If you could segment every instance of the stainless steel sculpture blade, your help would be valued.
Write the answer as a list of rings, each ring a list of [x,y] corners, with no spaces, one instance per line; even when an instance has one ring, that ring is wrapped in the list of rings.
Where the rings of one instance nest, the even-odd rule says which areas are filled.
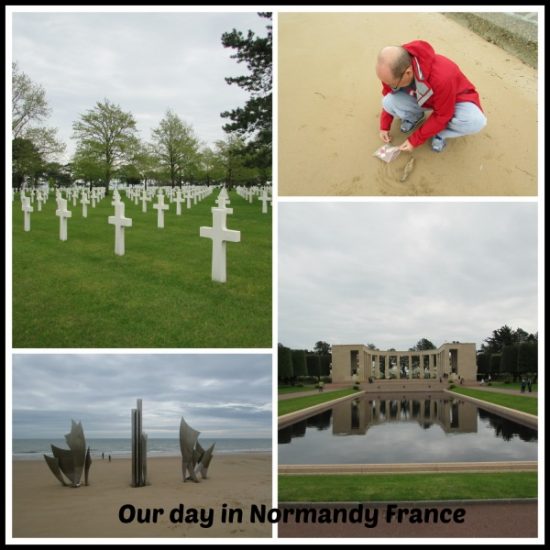
[[[92,461],[91,458],[90,448],[89,446],[86,453],[85,462],[85,468],[84,472],[85,480],[85,485],[87,486],[89,485],[88,480],[89,470],[91,466]]]
[[[200,471],[202,479],[206,479],[209,466],[213,456],[213,452],[215,444],[214,442],[204,453],[201,460],[200,465]]]
[[[91,464],[91,457],[87,457],[86,448],[86,443],[83,428],[81,422],[77,423],[71,419],[71,431],[65,435],[65,439],[70,449],[63,449],[54,445],[51,446],[53,457],[44,456],[46,461],[52,472],[65,486],[70,485],[74,487],[80,486],[82,474],[86,465],[86,480],[88,475],[88,471]],[[63,475],[70,481],[70,484],[65,482]],[[90,463],[86,464],[88,458]]]
[[[70,449],[73,457],[73,476],[75,484],[79,485],[83,472],[86,455],[86,443],[81,422],[76,423],[74,420],[71,420],[71,431],[65,435],[66,442]]]
[[[185,421],[183,416],[180,423],[180,448],[182,456],[182,474],[184,482],[189,479],[198,483],[198,480],[194,471],[196,457],[195,448],[200,432],[190,427]]]
[[[137,399],[137,409],[132,409],[131,418],[132,459],[131,465],[132,469],[132,486],[137,487],[145,486],[147,482],[147,468],[146,464],[147,444],[147,436],[142,433],[142,399]]]
[[[50,469],[55,476],[61,483],[64,486],[68,486],[64,479],[61,471],[59,465],[58,459],[54,457],[50,457],[46,455],[43,455]]]
[[[195,447],[200,432],[190,427],[185,421],[183,416],[180,423],[180,446],[182,457],[183,462],[188,463],[192,460],[193,455],[193,451]]]

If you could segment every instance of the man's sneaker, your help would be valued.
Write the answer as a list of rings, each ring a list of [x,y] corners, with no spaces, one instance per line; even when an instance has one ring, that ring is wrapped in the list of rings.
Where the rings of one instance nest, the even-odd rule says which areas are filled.
[[[431,147],[434,152],[442,152],[442,150],[446,147],[446,143],[445,139],[440,137],[436,135],[436,136],[433,137]]]
[[[400,130],[402,133],[406,133],[410,132],[419,126],[422,121],[423,121],[424,117],[423,113],[420,118],[415,121],[410,121],[406,119],[402,120],[401,127],[400,125]]]

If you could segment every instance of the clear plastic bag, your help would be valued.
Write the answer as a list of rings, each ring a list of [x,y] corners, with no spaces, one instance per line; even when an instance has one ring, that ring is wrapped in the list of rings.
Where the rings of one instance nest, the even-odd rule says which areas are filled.
[[[385,144],[378,148],[373,155],[374,156],[382,160],[387,163],[391,162],[397,158],[401,151],[398,147],[389,144]]]

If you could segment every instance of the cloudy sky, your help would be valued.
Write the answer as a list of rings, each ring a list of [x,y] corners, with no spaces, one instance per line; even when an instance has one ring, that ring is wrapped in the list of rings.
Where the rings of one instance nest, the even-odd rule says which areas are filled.
[[[533,203],[376,203],[279,203],[279,342],[294,349],[310,349],[320,340],[335,344],[374,344],[380,349],[408,350],[421,338],[429,338],[436,346],[453,341],[481,343],[497,329],[506,324],[515,329],[520,327],[529,332],[537,332],[537,206]]]
[[[210,145],[226,136],[221,127],[227,120],[220,117],[220,113],[244,105],[249,94],[235,85],[228,86],[223,77],[247,74],[246,66],[229,57],[235,50],[221,46],[221,35],[235,28],[246,33],[250,28],[256,35],[267,36],[266,20],[252,11],[241,13],[14,13],[12,21],[12,54],[20,69],[36,83],[44,87],[52,114],[43,125],[59,128],[58,136],[68,145],[68,153],[74,152],[74,144],[71,139],[73,122],[106,98],[133,114],[142,138],[150,141],[151,129],[157,126],[169,107],[193,128],[201,140]]]
[[[130,437],[130,410],[136,407],[136,398],[143,398],[143,424],[149,437],[178,438],[180,420],[182,416],[205,437],[270,438],[272,434],[272,396],[271,355],[249,354],[166,355],[129,355],[15,354],[13,358],[13,438],[58,438],[66,432],[71,419],[82,420],[87,437]]]

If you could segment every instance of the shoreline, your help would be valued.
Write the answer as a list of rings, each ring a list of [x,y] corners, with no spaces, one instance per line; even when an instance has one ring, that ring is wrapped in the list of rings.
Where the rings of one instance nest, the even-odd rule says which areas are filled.
[[[149,485],[138,488],[131,487],[131,458],[119,458],[110,462],[106,459],[93,461],[90,470],[90,485],[75,489],[62,486],[49,471],[46,463],[36,460],[12,460],[12,467],[12,534],[13,538],[50,537],[92,538],[105,537],[176,537],[185,538],[206,537],[271,537],[271,524],[250,523],[249,510],[252,505],[272,507],[272,453],[243,453],[227,455],[214,455],[208,474],[208,478],[197,483],[183,482],[181,476],[181,459],[174,457],[153,457],[147,461]],[[197,514],[211,514],[211,524],[189,516],[188,521],[175,521],[170,512],[182,505],[189,515],[195,509]],[[222,507],[243,510],[242,522],[222,522]],[[143,520],[147,509],[163,509],[156,522],[137,522],[137,513]],[[121,508],[129,505],[137,511],[135,520],[128,522],[121,521]]]

